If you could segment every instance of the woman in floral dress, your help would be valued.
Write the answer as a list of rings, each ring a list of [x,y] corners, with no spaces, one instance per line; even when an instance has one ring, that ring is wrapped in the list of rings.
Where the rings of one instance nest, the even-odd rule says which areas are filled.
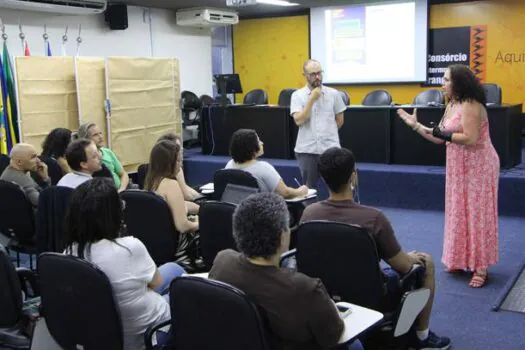
[[[482,287],[488,278],[488,267],[498,262],[498,202],[499,158],[491,142],[487,114],[485,107],[486,99],[484,91],[478,79],[465,65],[452,65],[446,71],[443,82],[443,90],[449,101],[441,122],[433,128],[425,127],[417,121],[416,110],[412,116],[402,109],[397,112],[404,121],[424,138],[435,143],[445,143],[447,148],[446,167],[445,218],[443,261],[449,273],[468,269],[474,273],[468,285],[474,288]]]

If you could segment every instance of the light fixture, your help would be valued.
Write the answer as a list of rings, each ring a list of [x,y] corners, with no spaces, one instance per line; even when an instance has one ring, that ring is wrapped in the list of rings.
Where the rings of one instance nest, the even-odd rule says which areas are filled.
[[[256,0],[257,3],[264,4],[279,6],[297,6],[300,4],[296,3],[293,3],[288,1],[282,0]]]

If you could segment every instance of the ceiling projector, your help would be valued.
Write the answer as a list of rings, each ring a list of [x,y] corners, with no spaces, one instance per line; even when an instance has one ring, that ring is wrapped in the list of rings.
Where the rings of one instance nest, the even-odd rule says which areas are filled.
[[[226,5],[230,7],[239,7],[248,6],[257,5],[257,0],[226,0]]]

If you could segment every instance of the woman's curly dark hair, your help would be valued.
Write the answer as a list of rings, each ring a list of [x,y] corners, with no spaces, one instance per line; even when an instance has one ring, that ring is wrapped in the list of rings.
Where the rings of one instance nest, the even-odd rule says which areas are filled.
[[[449,66],[448,68],[450,72],[450,77],[452,85],[452,98],[459,102],[472,101],[476,101],[483,105],[486,105],[486,94],[479,80],[470,69],[470,68],[464,65],[457,64]]]
[[[72,133],[69,129],[63,128],[56,128],[51,131],[46,137],[42,145],[42,156],[46,157],[59,158],[65,156],[65,152],[67,148],[71,141],[71,137]]]

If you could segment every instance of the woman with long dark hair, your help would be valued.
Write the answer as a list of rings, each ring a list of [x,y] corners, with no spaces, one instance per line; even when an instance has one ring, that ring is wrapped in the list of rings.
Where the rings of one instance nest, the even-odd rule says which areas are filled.
[[[80,185],[72,194],[70,205],[65,221],[66,225],[65,236],[66,247],[65,254],[71,254],[91,262],[100,268],[109,278],[120,310],[124,336],[124,349],[144,349],[144,333],[148,327],[159,322],[170,319],[170,307],[166,299],[171,281],[184,273],[183,269],[175,263],[168,263],[157,268],[143,243],[134,237],[125,235],[123,221],[123,203],[111,178],[95,178]]]
[[[182,167],[183,152],[182,141],[180,137],[174,133],[170,132],[162,135],[156,142],[165,141],[170,141],[174,142],[179,146],[180,150],[179,156],[181,160],[181,165],[180,169],[176,175],[176,179],[180,186],[184,196],[188,210],[190,214],[194,214],[198,212],[198,208],[193,201],[198,198],[203,196],[191,187],[187,185]]]
[[[149,166],[144,185],[144,189],[148,191],[153,192],[162,197],[167,203],[171,209],[176,230],[180,233],[179,244],[177,251],[175,261],[188,269],[192,269],[192,259],[196,258],[196,252],[195,247],[192,243],[197,242],[198,236],[197,232],[199,228],[198,216],[193,221],[188,218],[188,210],[181,187],[176,178],[180,170],[181,163],[180,152],[180,146],[172,141],[164,140],[156,143],[152,149],[150,155]],[[199,207],[195,204],[197,213]]]
[[[484,90],[476,76],[465,65],[451,65],[446,71],[443,82],[443,89],[449,101],[442,119],[439,124],[433,128],[425,127],[417,121],[416,112],[412,115],[401,109],[397,112],[404,122],[426,139],[437,144],[447,144],[446,173],[445,218],[444,246],[442,261],[447,267],[447,273],[469,269],[474,273],[469,283],[470,287],[479,288],[485,284],[488,276],[488,267],[498,262],[498,186],[500,162],[490,138]]]
[[[41,157],[54,159],[58,163],[62,170],[63,174],[71,172],[71,170],[65,158],[65,152],[67,148],[71,141],[71,137],[72,133],[69,129],[63,128],[55,128],[47,135],[42,145],[42,150]]]

